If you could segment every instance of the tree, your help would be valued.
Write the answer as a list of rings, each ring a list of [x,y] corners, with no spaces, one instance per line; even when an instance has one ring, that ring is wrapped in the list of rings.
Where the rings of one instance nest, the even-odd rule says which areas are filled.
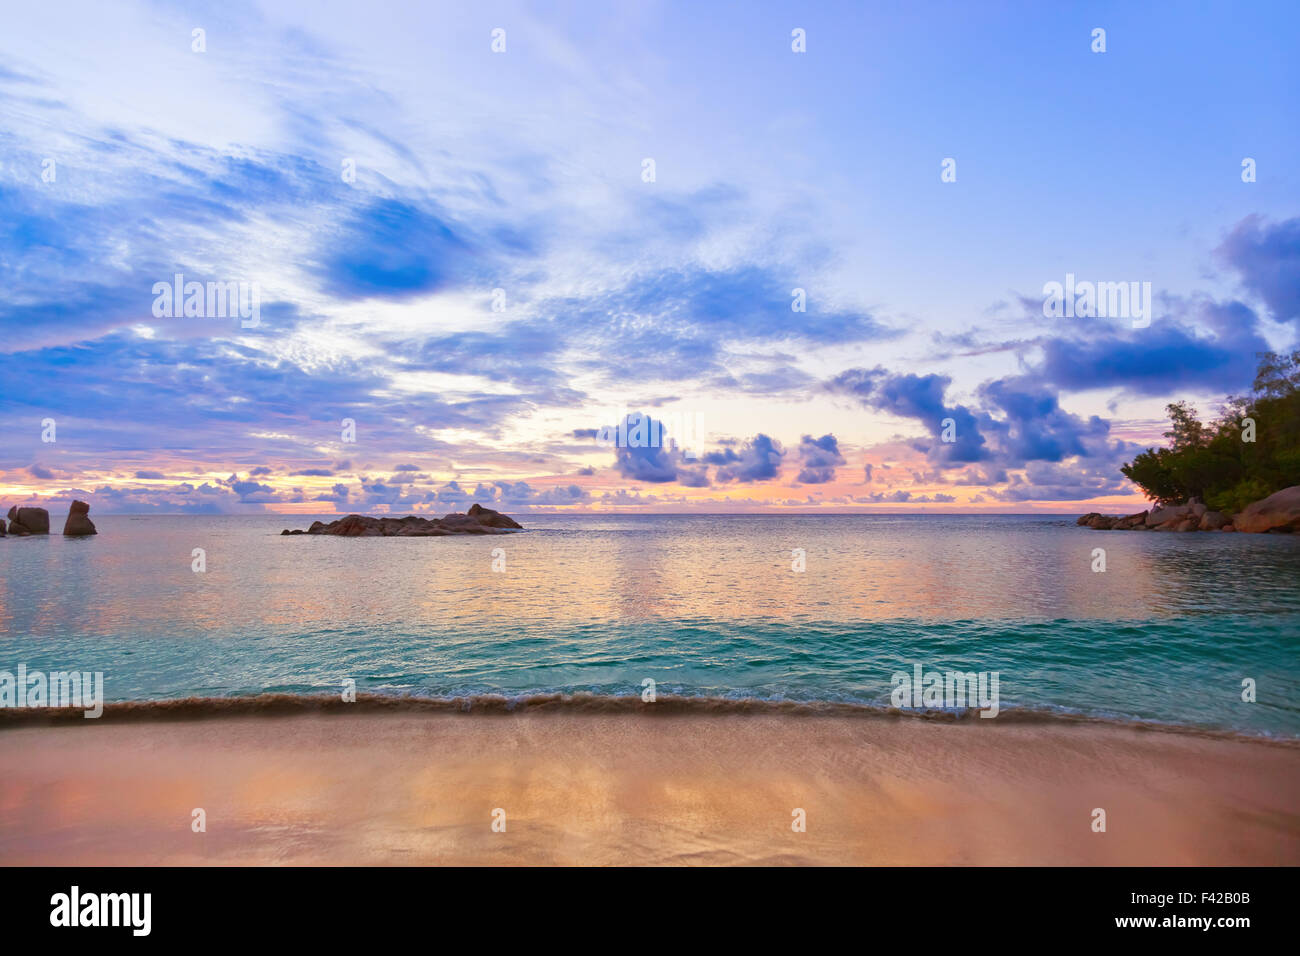
[[[1255,394],[1264,398],[1283,398],[1300,390],[1300,349],[1287,355],[1270,352],[1260,354],[1262,360],[1257,372],[1253,387]]]
[[[1167,405],[1171,428],[1163,434],[1170,441],[1167,448],[1145,450],[1121,468],[1122,473],[1140,487],[1148,498],[1160,504],[1180,504],[1195,496],[1214,509],[1234,514],[1253,501],[1300,482],[1300,350],[1286,355],[1263,353],[1250,397],[1227,397],[1219,416],[1213,423],[1202,423],[1193,407],[1182,401]]]
[[[1195,409],[1184,401],[1166,405],[1166,410],[1170,418],[1172,428],[1164,433],[1164,437],[1171,439],[1170,450],[1176,453],[1202,447],[1207,441],[1206,428],[1199,420]]]

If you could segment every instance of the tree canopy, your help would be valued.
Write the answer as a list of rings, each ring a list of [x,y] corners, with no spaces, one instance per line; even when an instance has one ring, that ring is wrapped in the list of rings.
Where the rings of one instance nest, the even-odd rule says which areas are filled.
[[[1228,396],[1218,420],[1202,423],[1195,409],[1184,401],[1167,405],[1171,428],[1163,434],[1169,441],[1168,447],[1144,451],[1122,467],[1122,473],[1140,487],[1147,497],[1161,504],[1182,504],[1195,495],[1212,509],[1234,514],[1249,504],[1286,487],[1300,484],[1300,350],[1288,354],[1264,353],[1249,397]]]

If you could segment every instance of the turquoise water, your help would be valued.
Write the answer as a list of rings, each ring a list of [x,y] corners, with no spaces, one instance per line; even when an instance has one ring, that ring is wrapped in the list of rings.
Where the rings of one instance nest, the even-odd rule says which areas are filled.
[[[1072,713],[1300,737],[1300,536],[1096,532],[1075,527],[1072,518],[895,516],[719,517],[682,516],[522,517],[527,533],[487,538],[354,539],[279,537],[281,527],[306,527],[311,517],[99,517],[96,539],[0,539],[0,670],[102,670],[109,700],[337,692],[346,677],[362,692],[443,697],[556,692],[638,696],[647,677],[661,694],[887,705],[893,673],[921,664],[926,670],[999,671],[1001,708]],[[1242,678],[1256,681],[1258,701],[1241,701]],[[1092,572],[1094,547],[1106,548],[1106,573]],[[194,548],[205,550],[206,572],[192,571]],[[806,553],[806,571],[792,571],[795,548]]]

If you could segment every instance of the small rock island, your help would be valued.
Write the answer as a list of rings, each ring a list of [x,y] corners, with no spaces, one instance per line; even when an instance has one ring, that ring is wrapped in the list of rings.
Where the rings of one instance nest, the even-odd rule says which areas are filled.
[[[5,520],[0,517],[0,537],[12,536],[17,537],[44,536],[50,534],[50,517],[47,509],[38,507],[25,507],[13,506],[7,511],[8,527],[6,534]],[[84,501],[74,500],[71,504],[69,514],[64,526],[63,535],[70,537],[82,537],[98,534],[95,526],[88,516],[90,505]]]
[[[450,513],[441,518],[426,518],[412,514],[401,518],[365,516],[355,513],[328,523],[316,521],[306,530],[283,530],[280,535],[331,535],[348,537],[399,536],[403,537],[478,534],[504,534],[524,529],[515,520],[497,511],[483,507],[476,503],[465,513]]]

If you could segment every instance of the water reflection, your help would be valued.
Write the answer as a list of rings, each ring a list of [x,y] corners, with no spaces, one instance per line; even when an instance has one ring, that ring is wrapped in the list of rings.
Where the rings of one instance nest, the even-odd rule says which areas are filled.
[[[574,625],[586,622],[754,618],[771,621],[853,621],[898,619],[1140,619],[1231,610],[1267,613],[1299,610],[1300,538],[1290,536],[1188,535],[1089,532],[1066,521],[1031,518],[751,517],[531,518],[529,534],[486,538],[383,539],[279,538],[285,518],[107,518],[95,539],[29,539],[0,541],[0,626],[11,635],[253,635],[341,630],[473,626]],[[1106,549],[1107,573],[1090,570],[1095,547]],[[205,549],[207,573],[191,571],[191,551]],[[792,550],[806,551],[806,572],[791,571]],[[492,551],[505,549],[506,573],[492,572]]]

